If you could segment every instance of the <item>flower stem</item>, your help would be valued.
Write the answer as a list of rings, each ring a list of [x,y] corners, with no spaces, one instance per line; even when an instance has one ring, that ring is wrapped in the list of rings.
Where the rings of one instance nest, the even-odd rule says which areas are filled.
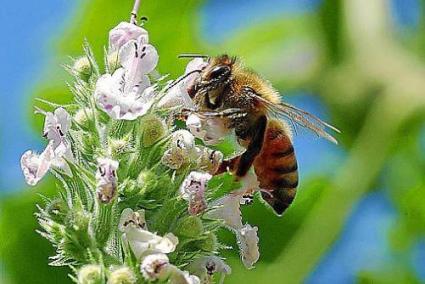
[[[139,8],[141,0],[135,0],[132,11],[131,12],[130,23],[135,24],[137,24],[137,15]]]

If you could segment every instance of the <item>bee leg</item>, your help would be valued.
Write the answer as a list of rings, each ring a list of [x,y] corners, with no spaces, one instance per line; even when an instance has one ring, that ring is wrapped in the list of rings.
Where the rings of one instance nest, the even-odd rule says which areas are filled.
[[[252,128],[250,142],[245,152],[241,155],[228,160],[224,160],[220,165],[215,175],[229,171],[235,173],[236,177],[240,178],[246,175],[256,157],[260,152],[262,148],[263,144],[264,137],[267,124],[267,120],[266,116],[261,116],[257,121]],[[238,133],[238,129],[236,129],[236,135],[241,136]],[[246,129],[241,128],[241,130],[246,132]]]
[[[217,170],[214,174],[214,175],[218,175],[229,171],[230,172],[234,172],[234,170],[236,167],[241,156],[238,156],[227,160],[223,160],[219,166]]]
[[[267,117],[262,115],[257,121],[252,128],[253,132],[251,140],[248,146],[246,151],[241,155],[236,172],[236,177],[244,177],[252,165],[256,157],[260,152],[262,148],[266,129],[267,123]]]

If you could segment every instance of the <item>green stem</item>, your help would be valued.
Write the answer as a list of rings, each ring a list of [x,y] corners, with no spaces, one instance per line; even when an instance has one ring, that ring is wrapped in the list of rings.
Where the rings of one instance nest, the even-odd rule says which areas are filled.
[[[96,219],[95,229],[96,239],[98,243],[97,245],[99,248],[104,246],[108,240],[110,236],[112,231],[112,227],[114,219],[113,215],[114,211],[114,201],[109,204],[102,204],[98,201],[96,204],[96,216],[95,221]]]

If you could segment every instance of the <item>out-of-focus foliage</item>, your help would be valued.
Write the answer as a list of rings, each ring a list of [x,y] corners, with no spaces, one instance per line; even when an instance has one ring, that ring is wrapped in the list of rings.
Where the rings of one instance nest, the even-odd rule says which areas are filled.
[[[172,77],[181,72],[185,63],[177,60],[176,55],[187,52],[214,54],[225,51],[242,56],[247,64],[260,72],[284,93],[288,90],[312,90],[321,97],[330,111],[333,122],[344,132],[338,139],[349,155],[336,171],[333,177],[315,177],[303,182],[293,206],[279,219],[257,202],[253,206],[244,209],[248,220],[260,228],[260,245],[262,257],[254,271],[243,272],[236,252],[227,252],[233,271],[226,283],[299,283],[304,280],[337,238],[347,217],[358,200],[371,189],[384,187],[398,210],[399,220],[389,236],[396,256],[395,264],[369,271],[365,270],[358,275],[358,283],[419,283],[417,276],[410,266],[409,254],[415,242],[425,235],[425,159],[418,138],[424,120],[425,44],[425,1],[420,1],[421,13],[418,27],[401,36],[395,30],[389,16],[389,1],[379,0],[324,0],[317,12],[273,19],[254,26],[247,27],[229,39],[213,46],[202,42],[199,29],[199,10],[203,1],[143,1],[142,14],[150,17],[147,25],[153,42],[161,54],[159,70],[170,72]],[[0,217],[0,257],[12,283],[25,283],[29,279],[34,283],[53,283],[68,281],[63,271],[47,267],[47,257],[50,253],[49,244],[34,233],[36,221],[28,217],[35,211],[35,203],[40,200],[32,191],[18,196],[4,199]],[[83,3],[69,31],[63,35],[58,47],[58,62],[65,62],[67,55],[79,56],[84,37],[91,43],[99,59],[107,31],[119,21],[128,17],[131,1],[96,0]],[[58,67],[47,70],[48,82],[41,82],[35,96],[62,103],[69,99],[69,91],[63,87],[64,72]],[[47,181],[39,190],[48,195],[53,190]],[[228,232],[223,232],[227,243],[232,245],[234,241]],[[35,127],[41,130],[41,121],[37,120]]]

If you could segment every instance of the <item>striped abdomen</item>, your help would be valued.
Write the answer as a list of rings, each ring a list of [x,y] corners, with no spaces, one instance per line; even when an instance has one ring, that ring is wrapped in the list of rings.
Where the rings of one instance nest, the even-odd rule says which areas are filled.
[[[279,120],[269,120],[267,127],[261,152],[255,159],[253,165],[259,181],[261,189],[265,190],[262,194],[263,199],[270,204],[276,213],[280,216],[292,202],[295,196],[298,183],[298,178],[297,163],[292,143],[285,126]]]

